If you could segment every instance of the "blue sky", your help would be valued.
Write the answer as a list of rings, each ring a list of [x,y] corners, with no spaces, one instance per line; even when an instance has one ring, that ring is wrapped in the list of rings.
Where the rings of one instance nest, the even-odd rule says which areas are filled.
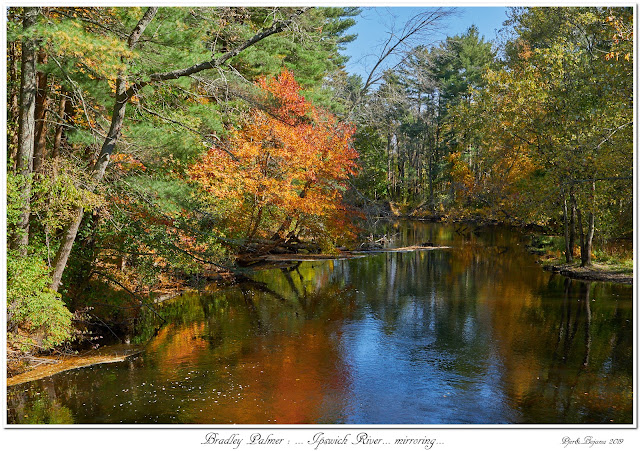
[[[359,36],[354,42],[347,44],[345,54],[351,57],[346,66],[347,72],[360,75],[366,78],[365,74],[375,61],[371,55],[379,49],[379,45],[387,36],[386,32],[393,20],[400,27],[405,23],[407,19],[428,8],[410,7],[377,7],[373,8],[363,8],[360,16],[356,17],[357,24],[348,31]],[[420,42],[424,44],[434,44],[450,36],[463,33],[472,25],[476,25],[481,36],[485,36],[485,40],[495,40],[498,31],[506,19],[507,7],[457,7],[455,15],[443,22],[442,29],[429,40],[432,42]]]

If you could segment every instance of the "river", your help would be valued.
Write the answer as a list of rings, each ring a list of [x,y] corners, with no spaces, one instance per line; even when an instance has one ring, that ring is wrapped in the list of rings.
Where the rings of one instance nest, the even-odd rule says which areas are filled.
[[[154,333],[153,314],[142,325],[137,341],[147,343],[143,353],[127,361],[81,368],[8,388],[8,423],[263,424],[628,424],[633,422],[633,287],[618,284],[578,282],[542,270],[525,248],[526,240],[519,232],[504,228],[406,222],[386,224],[392,248],[429,242],[451,248],[408,252],[385,252],[352,259],[301,262],[287,267],[256,270],[251,276],[253,281],[202,293],[187,294],[162,304],[158,312],[171,321]]]

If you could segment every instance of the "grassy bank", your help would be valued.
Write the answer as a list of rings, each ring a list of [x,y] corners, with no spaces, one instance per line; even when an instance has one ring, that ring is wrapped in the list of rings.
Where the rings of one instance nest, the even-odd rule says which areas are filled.
[[[601,244],[599,249],[592,254],[593,264],[587,267],[581,267],[579,249],[576,249],[576,254],[572,263],[567,263],[564,254],[564,241],[562,237],[538,234],[531,236],[528,251],[539,256],[538,261],[544,269],[555,272],[574,279],[633,284],[633,265],[632,242],[625,240],[619,240]]]

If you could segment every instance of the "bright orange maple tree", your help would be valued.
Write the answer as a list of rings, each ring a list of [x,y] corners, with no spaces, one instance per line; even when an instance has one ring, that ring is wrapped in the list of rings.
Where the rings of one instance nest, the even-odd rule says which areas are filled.
[[[257,83],[265,94],[267,107],[253,109],[240,129],[232,131],[228,146],[211,148],[204,157],[190,167],[189,173],[202,189],[209,193],[218,205],[224,205],[227,222],[226,226],[248,241],[263,238],[281,240],[301,236],[334,241],[345,232],[346,210],[341,201],[346,179],[356,171],[357,152],[352,148],[352,139],[355,129],[352,125],[340,122],[330,113],[316,107],[302,96],[301,88],[290,71],[285,69],[278,77],[260,79]]]

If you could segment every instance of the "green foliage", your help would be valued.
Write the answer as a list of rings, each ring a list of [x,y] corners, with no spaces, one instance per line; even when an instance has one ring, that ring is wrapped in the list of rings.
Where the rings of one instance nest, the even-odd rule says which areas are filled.
[[[59,295],[48,288],[51,281],[47,265],[37,256],[22,257],[10,250],[7,256],[7,344],[24,352],[48,350],[69,341],[73,336],[73,329],[71,323],[72,315],[61,300]]]
[[[360,156],[358,161],[359,171],[353,182],[357,189],[361,191],[367,197],[373,199],[385,198],[389,195],[387,183],[387,160],[385,152],[385,144],[380,136],[372,126],[359,129],[355,136],[354,143],[354,147]]]
[[[179,7],[161,8],[132,49],[127,38],[148,9],[137,7],[41,7],[37,24],[26,31],[22,29],[22,8],[9,8],[7,25],[12,72],[7,74],[9,101],[18,98],[20,86],[20,39],[35,38],[40,85],[37,109],[44,106],[47,118],[35,122],[44,133],[43,166],[27,180],[31,185],[29,240],[26,258],[11,252],[8,265],[8,300],[11,341],[25,351],[59,345],[70,337],[69,313],[56,293],[48,291],[50,267],[68,226],[82,207],[84,214],[60,291],[73,307],[82,307],[95,282],[119,285],[137,294],[174,277],[183,279],[230,263],[228,230],[221,226],[230,209],[214,208],[215,215],[204,206],[223,202],[197,194],[187,181],[186,170],[212,146],[225,142],[232,131],[238,128],[251,108],[266,108],[251,81],[281,72],[285,67],[295,70],[309,98],[327,105],[338,105],[326,81],[340,71],[346,59],[338,52],[354,37],[347,34],[358,8],[311,8],[284,30],[244,50],[217,69],[162,82],[153,79],[153,74],[181,69],[216,58],[236,48],[276,21],[289,20],[298,7]],[[93,169],[110,127],[118,79],[130,87],[142,82],[146,85],[126,99],[125,119],[117,138],[104,179]],[[12,171],[13,162],[8,159],[7,222],[9,235],[16,229],[25,199],[19,195],[26,181]],[[10,152],[14,152],[19,110],[8,108]]]
[[[31,205],[32,212],[38,217],[40,226],[47,229],[50,233],[60,229],[71,220],[72,215],[76,208],[81,207],[89,211],[102,207],[106,200],[99,194],[82,188],[90,183],[86,173],[80,168],[72,166],[69,161],[61,160],[49,164],[56,166],[55,170],[47,166],[46,170],[39,174],[33,186],[33,199]]]
[[[363,173],[354,183],[363,192],[380,192],[379,182],[385,179],[387,196],[393,200],[417,204],[427,210],[464,216],[479,216],[521,224],[540,224],[560,233],[564,224],[563,205],[575,199],[575,208],[582,213],[582,224],[575,227],[587,234],[587,217],[595,215],[595,240],[600,243],[609,238],[630,236],[632,229],[632,205],[633,107],[631,93],[633,89],[633,13],[631,8],[560,7],[556,8],[512,8],[509,23],[511,33],[502,49],[503,61],[496,60],[497,49],[480,37],[474,27],[431,48],[415,47],[396,70],[385,73],[382,86],[365,100],[363,111],[359,111],[362,134],[358,135]],[[343,97],[350,98],[347,84],[343,79]]]
[[[261,76],[275,76],[285,67],[296,74],[296,78],[311,101],[321,106],[326,106],[330,99],[330,92],[322,88],[325,78],[342,67],[347,58],[339,54],[345,43],[352,41],[356,36],[346,34],[348,29],[356,22],[351,18],[359,14],[358,8],[314,8],[303,15],[296,25],[299,31],[291,34],[275,35],[251,47],[233,60],[233,66],[252,81]],[[272,18],[266,8],[250,8],[253,23],[268,25]],[[284,8],[285,13],[290,9]]]
[[[20,174],[8,173],[6,183],[6,208],[7,230],[10,231],[18,222],[22,208],[21,204],[22,200],[19,189],[23,182],[23,178]]]
[[[473,99],[473,89],[483,86],[483,75],[486,69],[494,65],[495,55],[491,44],[478,35],[477,29],[471,27],[465,34],[447,38],[442,44],[430,48],[419,46],[413,49],[399,68],[385,73],[379,90],[370,96],[362,113],[361,128],[370,127],[369,136],[372,130],[377,130],[378,140],[385,144],[375,147],[375,157],[379,170],[387,171],[387,186],[385,190],[390,198],[420,204],[433,212],[451,204],[456,188],[452,186],[451,175],[452,166],[448,158],[454,152],[472,153],[479,138],[469,123],[475,118],[452,115],[452,108],[469,106]],[[380,147],[386,148],[386,161],[381,161]],[[368,157],[366,153],[361,157],[365,162]]]
[[[515,28],[520,34],[518,45],[519,53],[511,52],[509,74],[506,81],[515,104],[511,106],[510,120],[528,140],[530,152],[547,171],[551,186],[575,190],[579,207],[598,215],[598,231],[606,236],[616,228],[613,224],[616,210],[620,212],[621,201],[630,195],[631,182],[632,132],[632,106],[629,100],[631,78],[627,69],[631,61],[608,58],[616,30],[609,25],[609,17],[625,12],[616,9],[580,8],[529,8],[525,10],[518,10],[514,16]],[[591,193],[592,183],[588,180],[597,180],[594,197]]]
[[[472,26],[464,34],[448,37],[444,43],[434,50],[433,67],[434,76],[438,81],[444,105],[454,104],[468,96],[471,88],[481,87],[484,83],[483,74],[485,70],[494,64],[495,54],[492,49],[492,42],[486,42],[479,35],[476,27]]]
[[[564,250],[564,240],[562,237],[545,235],[535,235],[530,238],[530,243],[527,247],[528,251],[533,253],[540,254],[550,253],[552,252],[559,253]]]
[[[486,213],[518,222],[557,225],[562,223],[562,203],[570,191],[575,194],[580,209],[597,213],[597,233],[603,236],[613,236],[628,227],[628,211],[628,203],[622,201],[630,192],[631,183],[623,180],[630,175],[631,147],[631,106],[625,93],[630,92],[629,53],[621,53],[625,58],[614,59],[611,52],[612,36],[624,36],[624,10],[589,8],[519,8],[514,10],[511,22],[517,37],[506,45],[506,65],[501,69],[495,65],[461,97],[467,102],[449,102],[445,125],[447,146],[456,152],[451,155],[453,183],[459,205],[465,208],[491,207]],[[467,70],[448,70],[449,64],[444,64],[447,90],[458,92],[458,72],[466,75]],[[623,37],[618,37],[618,50],[625,48]],[[597,180],[594,193],[590,181]]]
[[[50,392],[43,391],[35,394],[33,404],[27,415],[26,413],[23,419],[25,424],[43,425],[44,424],[65,424],[69,425],[74,423],[73,413],[69,407],[62,405],[60,401],[54,398],[52,400]]]
[[[31,246],[32,255],[22,256],[17,252],[9,250],[7,254],[7,341],[10,346],[23,352],[45,351],[61,345],[73,338],[73,328],[71,324],[71,314],[62,301],[59,294],[48,289],[51,282],[49,274],[50,269],[41,256],[46,251],[41,247]],[[18,193],[19,180],[22,176],[9,173],[7,177],[7,229],[10,234],[17,222],[21,209],[20,204],[22,200]],[[35,184],[41,190],[43,185]]]
[[[205,263],[225,264],[229,258],[220,241],[221,237],[212,227],[212,218],[200,211],[202,199],[194,198],[193,188],[179,178],[169,176],[150,178],[146,173],[125,176],[111,185],[109,196],[112,201],[94,223],[84,225],[92,234],[91,241],[99,243],[102,253],[79,256],[80,249],[75,250],[78,261],[95,261],[95,265],[111,267],[113,260],[105,255],[115,255],[126,259],[126,268],[121,275],[134,291],[143,291],[156,284],[162,274],[185,275],[200,273]],[[69,273],[81,274],[84,264]]]

